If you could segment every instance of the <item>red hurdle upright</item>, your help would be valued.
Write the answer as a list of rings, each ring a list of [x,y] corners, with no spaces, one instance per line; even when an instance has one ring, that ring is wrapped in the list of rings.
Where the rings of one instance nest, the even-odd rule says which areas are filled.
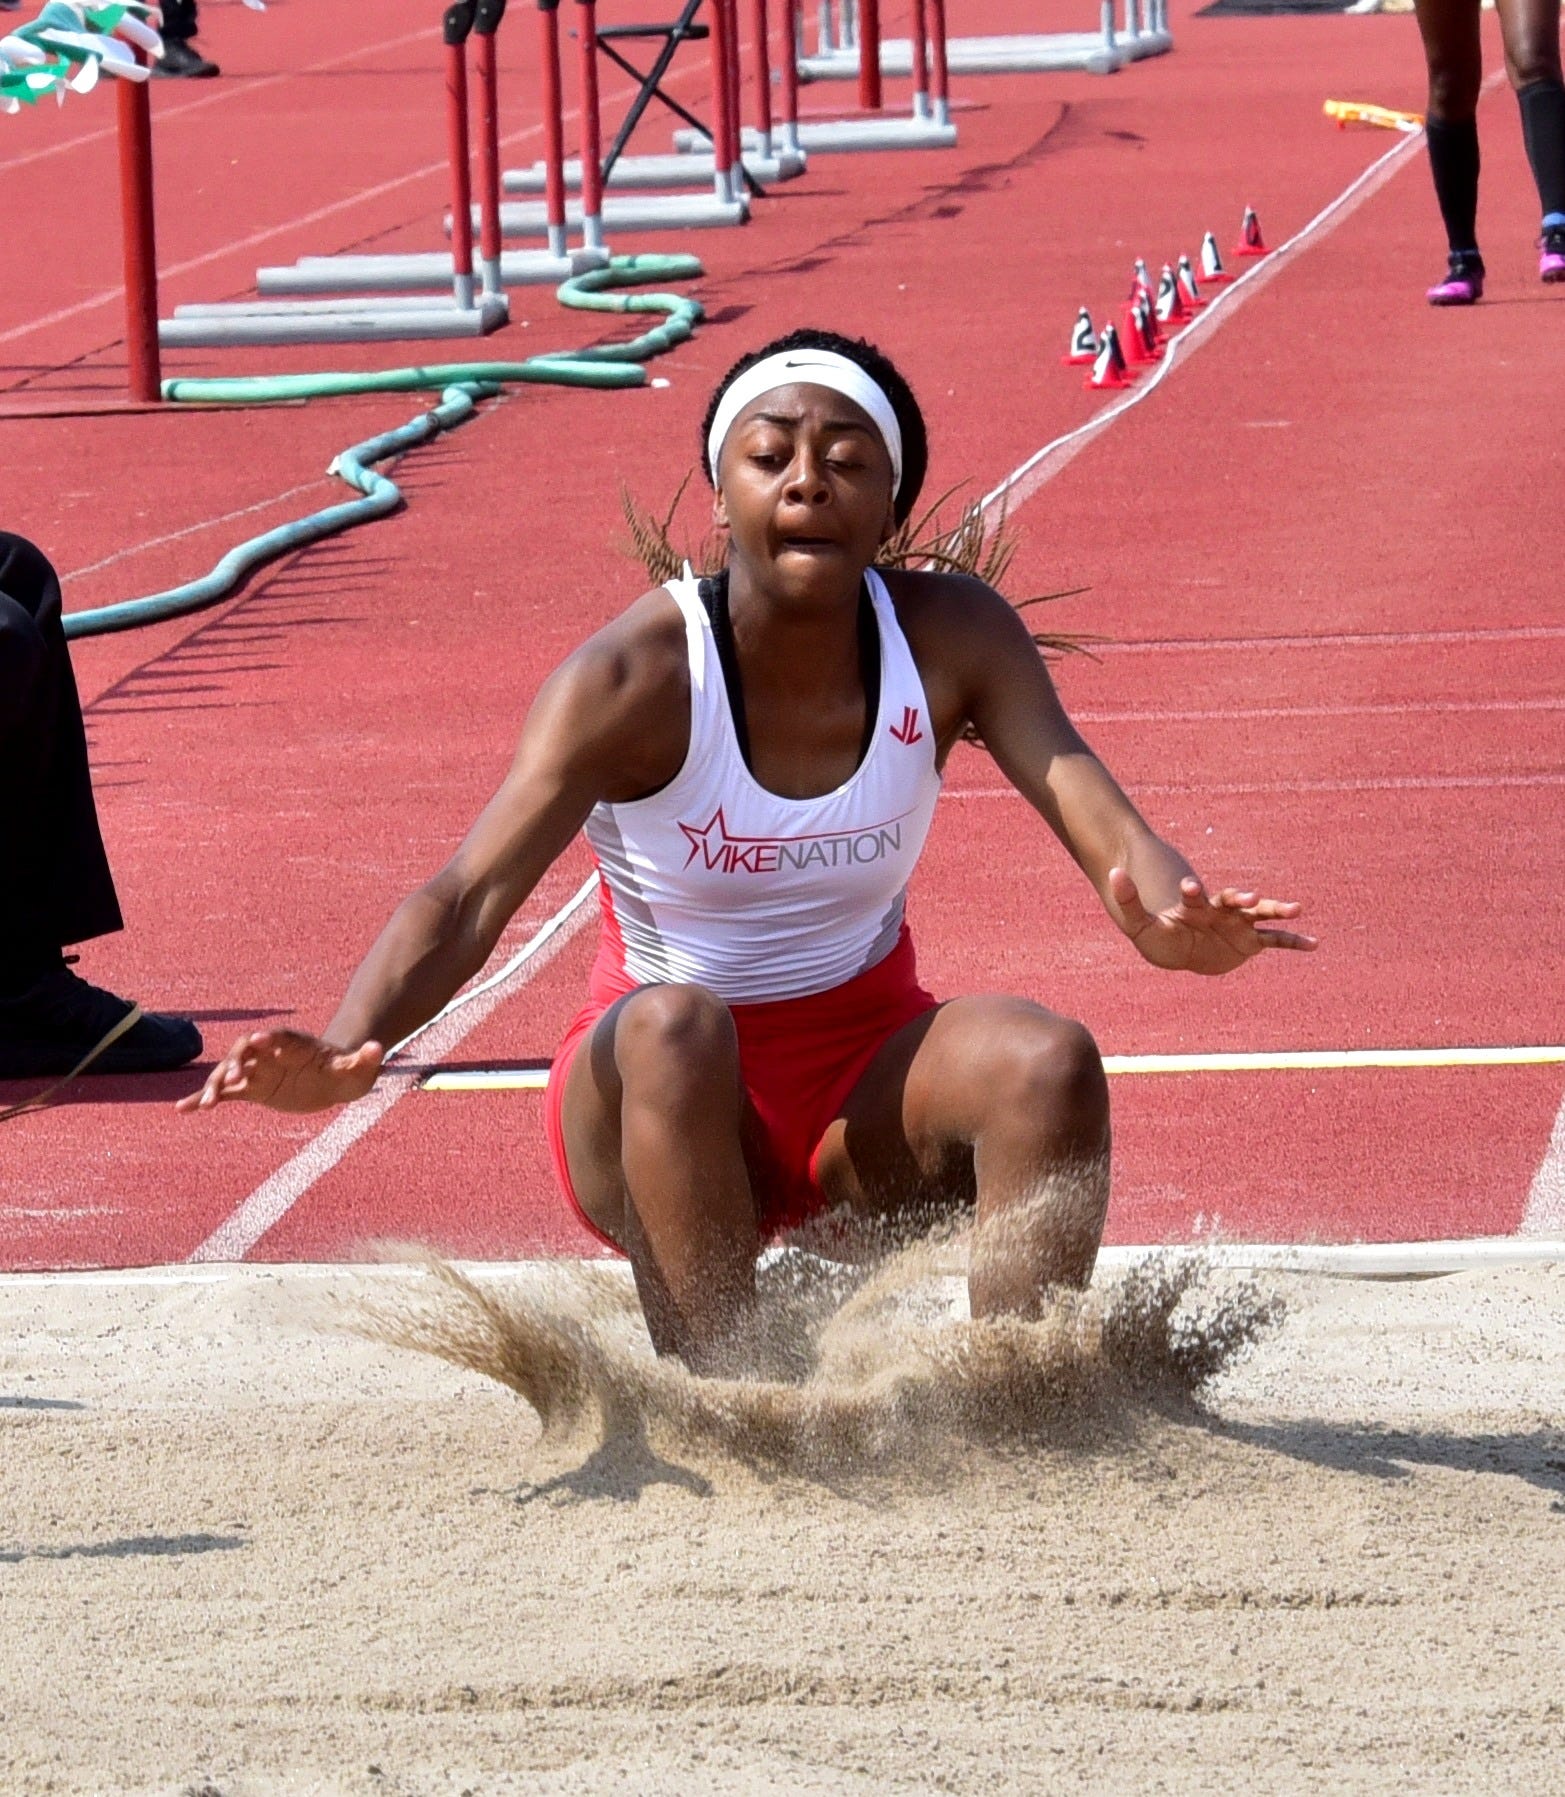
[[[583,245],[591,249],[604,248],[602,157],[595,0],[579,0],[579,23],[581,99],[582,116],[580,153]]]
[[[474,23],[477,46],[476,64],[479,90],[479,171],[480,251],[483,292],[496,295],[502,293],[502,242],[499,217],[500,181],[498,75],[496,36],[505,12],[507,0],[478,0]]]
[[[448,153],[451,177],[453,289],[457,306],[470,310],[474,303],[472,211],[468,112],[466,42],[474,21],[477,0],[458,0],[445,11],[442,23],[445,49]]]
[[[860,109],[869,112],[881,111],[883,99],[880,60],[880,27],[879,0],[860,0],[858,12],[859,64],[858,94]]]
[[[548,246],[552,256],[563,257],[567,252],[562,90],[557,9],[560,0],[537,0],[540,53]]]
[[[155,225],[149,94],[145,83],[132,80],[117,81],[117,124],[121,199],[123,268],[126,300],[126,327],[130,397],[147,405],[161,401]],[[133,49],[138,61],[146,61],[143,51]]]

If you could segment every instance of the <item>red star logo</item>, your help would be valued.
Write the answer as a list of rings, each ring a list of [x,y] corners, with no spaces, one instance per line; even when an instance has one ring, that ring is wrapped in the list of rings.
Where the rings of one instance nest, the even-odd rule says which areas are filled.
[[[700,828],[683,822],[679,822],[679,827],[686,837],[689,844],[689,852],[684,866],[688,867],[698,854],[703,852],[708,838],[715,827],[718,831],[720,845],[730,841],[722,808],[719,807],[706,826]]]

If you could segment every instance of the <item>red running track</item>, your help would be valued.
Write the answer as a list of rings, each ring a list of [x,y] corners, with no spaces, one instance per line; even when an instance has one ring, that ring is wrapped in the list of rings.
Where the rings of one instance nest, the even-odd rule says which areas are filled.
[[[937,990],[1023,990],[1088,1021],[1107,1053],[1550,1043],[1561,1039],[1565,613],[1553,568],[1563,451],[1539,420],[1565,369],[1558,306],[1531,276],[1532,204],[1512,101],[1492,92],[1482,108],[1491,298],[1468,315],[1429,313],[1418,296],[1440,258],[1420,155],[1283,264],[1151,394],[1020,505],[1016,592],[1088,587],[1058,608],[1059,626],[1108,638],[1099,658],[1061,666],[1065,701],[1131,793],[1208,875],[1302,897],[1324,947],[1209,983],[1156,974],[1130,954],[1053,841],[978,755],[958,755],[911,907],[926,977]],[[1158,262],[1256,204],[1270,241],[1288,237],[1392,145],[1382,134],[1332,131],[1318,111],[1326,95],[1417,105],[1419,55],[1404,18],[1211,19],[1176,8],[1177,53],[1117,75],[969,81],[961,149],[945,156],[823,159],[739,232],[701,234],[711,324],[657,371],[671,386],[628,396],[521,391],[400,468],[411,506],[396,519],[289,560],[205,617],[77,646],[105,826],[131,928],[85,954],[92,978],[200,1016],[213,1047],[260,1019],[320,1024],[394,898],[438,865],[503,768],[530,694],[553,661],[640,589],[617,514],[617,478],[659,502],[689,467],[710,382],[746,347],[807,317],[872,333],[906,366],[934,422],[933,492],[964,478],[986,489],[1099,406],[1056,361],[1077,305],[1115,306],[1135,254]],[[407,1094],[380,1112],[288,1121],[236,1107],[201,1122],[174,1117],[172,1079],[91,1080],[0,1134],[0,1260],[12,1267],[146,1264],[243,1242],[257,1192],[280,1215],[246,1250],[264,1258],[348,1257],[376,1238],[417,1238],[474,1257],[586,1248],[551,1188],[533,1096]],[[1113,1238],[1406,1239],[1517,1230],[1561,1104],[1560,1068],[1213,1074],[1117,1081]],[[384,187],[438,156],[438,118],[404,105],[430,64],[422,41],[315,70],[351,50],[355,8],[326,0],[308,11],[213,11],[205,37],[233,74],[204,111],[159,131],[166,265],[246,235],[269,238],[174,277],[170,300],[240,291],[254,262],[368,240],[428,244],[438,226],[440,179],[420,175],[300,227],[346,192],[341,166],[279,148],[326,129],[324,99],[355,118],[354,181]],[[67,571],[73,608],[188,579],[238,537],[328,500],[330,454],[415,408],[380,399],[268,413],[0,420],[10,525],[38,536]],[[0,383],[34,392],[101,394],[124,377],[113,308],[80,309],[114,274],[94,232],[89,102],[27,124],[26,163],[0,171],[41,214],[71,190],[84,226],[70,258],[0,305]],[[491,1066],[546,1056],[580,994],[591,943],[579,932],[448,1053],[447,1065]],[[575,342],[581,323],[529,293],[495,354]],[[567,901],[586,870],[576,847],[525,908],[508,949]],[[972,12],[975,32],[1039,10],[999,0]],[[400,0],[377,12],[389,40],[424,16]],[[206,98],[168,84],[153,96],[162,115]],[[322,352],[271,353],[266,366],[325,366]]]

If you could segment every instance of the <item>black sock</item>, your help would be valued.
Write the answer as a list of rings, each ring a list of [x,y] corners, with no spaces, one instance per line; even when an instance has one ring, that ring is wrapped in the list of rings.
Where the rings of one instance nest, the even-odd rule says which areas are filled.
[[[1476,213],[1480,161],[1476,120],[1452,121],[1430,117],[1426,125],[1430,164],[1437,198],[1451,252],[1476,253]]]
[[[1539,193],[1542,212],[1547,215],[1565,214],[1565,86],[1552,78],[1531,83],[1518,90],[1517,96],[1527,152]]]

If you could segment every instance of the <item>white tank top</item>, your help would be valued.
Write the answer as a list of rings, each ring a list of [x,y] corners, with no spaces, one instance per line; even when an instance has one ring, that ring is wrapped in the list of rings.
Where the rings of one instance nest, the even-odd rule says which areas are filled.
[[[698,982],[732,1004],[808,996],[840,985],[878,964],[896,944],[902,928],[906,887],[924,843],[940,786],[924,687],[882,579],[872,570],[865,575],[879,633],[881,677],[877,720],[862,762],[844,784],[826,795],[804,799],[782,797],[760,786],[740,753],[714,634],[693,577],[667,583],[684,617],[690,672],[690,738],[684,763],[670,784],[643,800],[595,806],[584,829],[599,869],[604,935],[601,953],[631,985]]]

